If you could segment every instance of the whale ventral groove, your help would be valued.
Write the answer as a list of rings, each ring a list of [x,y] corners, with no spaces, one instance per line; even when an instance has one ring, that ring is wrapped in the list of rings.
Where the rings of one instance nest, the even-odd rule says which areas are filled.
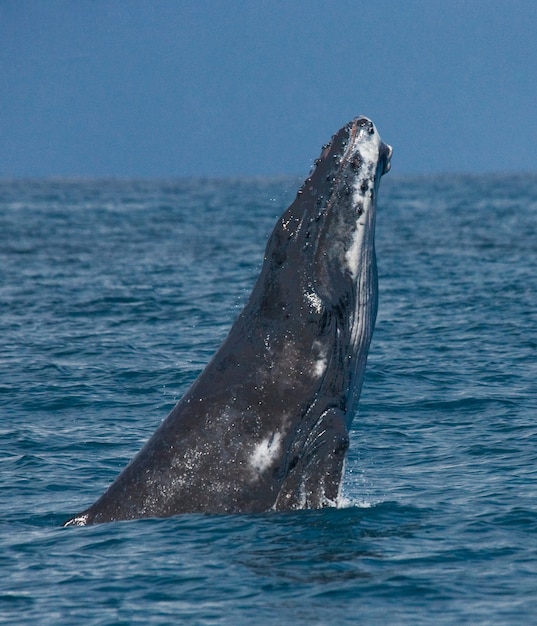
[[[374,240],[376,204],[381,176],[390,169],[391,147],[383,143],[372,121],[360,115],[338,131],[324,147],[293,202],[278,220],[266,246],[263,266],[248,300],[216,354],[160,426],[95,504],[68,520],[65,525],[81,525],[149,517],[164,517],[182,513],[231,513],[314,508],[337,505],[349,437],[349,430],[358,402],[377,311],[378,288]]]

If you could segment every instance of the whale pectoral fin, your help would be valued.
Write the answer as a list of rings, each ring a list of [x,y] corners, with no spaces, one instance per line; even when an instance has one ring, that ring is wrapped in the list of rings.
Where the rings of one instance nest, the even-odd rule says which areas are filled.
[[[335,408],[330,408],[320,416],[301,451],[296,456],[290,460],[288,473],[280,489],[277,499],[273,508],[277,510],[320,508],[327,506],[335,506],[339,492],[344,466],[345,455],[349,445],[349,439],[344,412]]]

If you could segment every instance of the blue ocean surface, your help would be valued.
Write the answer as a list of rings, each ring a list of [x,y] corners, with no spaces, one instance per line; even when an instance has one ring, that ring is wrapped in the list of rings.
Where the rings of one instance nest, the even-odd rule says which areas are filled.
[[[344,483],[344,503],[340,508],[256,515],[190,515],[62,529],[62,522],[95,501],[156,428],[218,348],[247,297],[260,268],[266,239],[279,215],[293,199],[300,182],[294,179],[140,181],[19,181],[0,184],[0,622],[14,624],[427,624],[535,624],[537,612],[537,175],[398,177],[392,172],[382,181],[377,220],[377,255],[379,270],[379,312],[359,408],[354,420]]]

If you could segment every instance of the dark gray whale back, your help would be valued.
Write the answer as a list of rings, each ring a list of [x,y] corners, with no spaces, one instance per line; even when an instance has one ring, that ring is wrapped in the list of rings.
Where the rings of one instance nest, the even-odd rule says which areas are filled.
[[[348,432],[358,401],[377,309],[377,280],[374,241],[376,199],[380,178],[389,168],[391,148],[382,142],[373,123],[360,116],[339,131],[325,147],[293,203],[280,218],[267,243],[263,267],[249,299],[219,350],[155,433],[97,502],[65,524],[76,525],[149,517],[163,517],[186,512],[225,513],[310,508],[332,505],[337,501],[349,439]]]

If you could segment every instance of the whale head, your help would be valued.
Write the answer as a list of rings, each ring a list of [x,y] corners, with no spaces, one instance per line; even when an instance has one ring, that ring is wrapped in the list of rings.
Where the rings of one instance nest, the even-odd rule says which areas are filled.
[[[298,289],[297,280],[308,295],[307,299],[319,312],[323,306],[331,308],[351,291],[355,291],[361,276],[374,265],[374,238],[377,196],[381,177],[390,170],[392,147],[383,142],[373,122],[364,116],[359,116],[340,129],[322,149],[321,155],[315,160],[313,169],[299,190],[295,200],[281,217],[267,244],[264,269],[272,284],[278,287],[277,293],[267,284],[262,285],[270,297],[266,302],[269,309],[271,301],[277,308],[284,299],[276,297],[281,293],[287,303],[286,287],[291,285],[293,290]]]

